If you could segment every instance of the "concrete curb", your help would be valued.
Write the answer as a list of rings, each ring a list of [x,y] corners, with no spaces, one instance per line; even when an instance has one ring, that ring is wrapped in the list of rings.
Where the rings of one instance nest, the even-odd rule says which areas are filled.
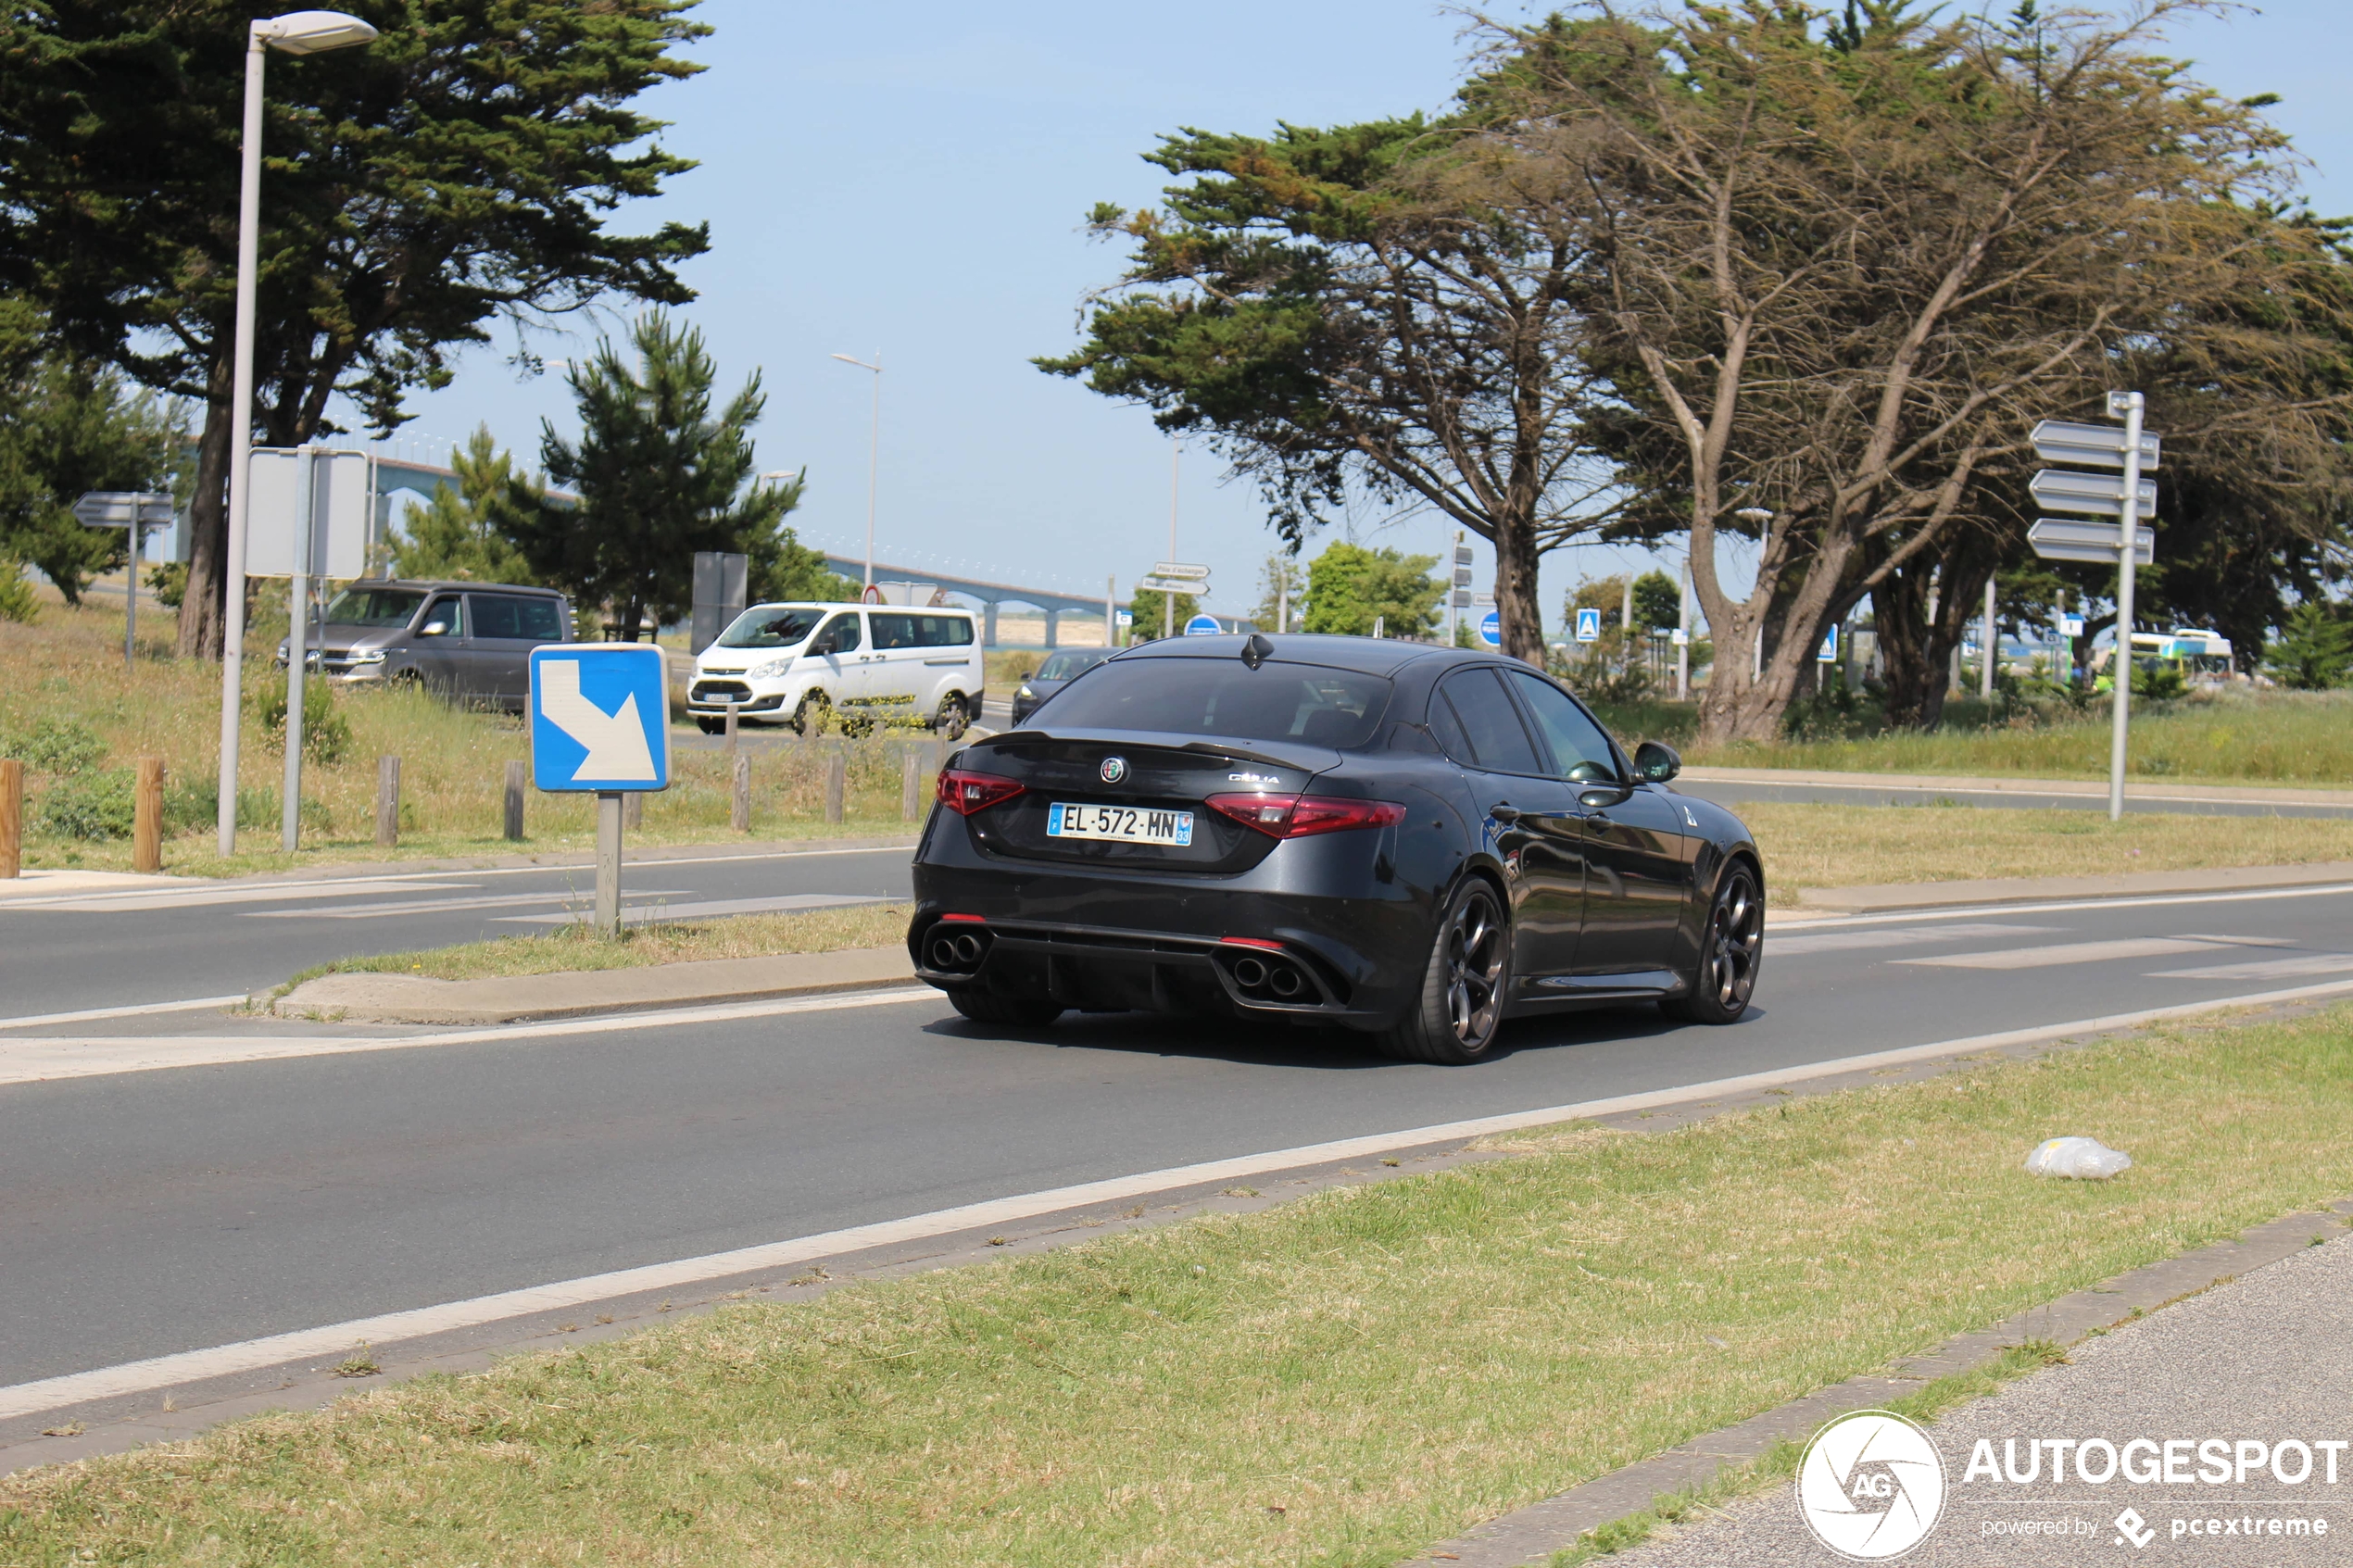
[[[2353,861],[2311,864],[2206,869],[2089,876],[1986,879],[1970,881],[1798,889],[1799,901],[1806,909],[1832,913],[1860,913],[2054,899],[2125,897],[2133,896],[2259,890],[2353,883]]]
[[[609,971],[570,972],[456,982],[409,975],[366,972],[333,973],[307,982],[281,998],[258,993],[248,1005],[272,1016],[346,1022],[483,1025],[700,1004],[757,1000],[813,992],[861,990],[905,984],[914,979],[912,960],[902,946],[825,952],[693,961]]]
[[[1413,1559],[1454,1562],[1474,1568],[1520,1568],[1577,1546],[1590,1532],[1645,1509],[1660,1497],[1702,1487],[1722,1472],[1747,1463],[1780,1441],[1803,1442],[1827,1421],[1851,1411],[1884,1407],[1917,1392],[1934,1380],[1984,1367],[2008,1348],[2041,1340],[2070,1347],[2093,1335],[2284,1259],[2353,1223],[2353,1199],[2345,1199],[2322,1211],[2298,1212],[2253,1227],[2238,1236],[2132,1271],[1972,1334],[1957,1336],[1928,1356],[1896,1362],[1885,1375],[1855,1377],[1504,1516]]]

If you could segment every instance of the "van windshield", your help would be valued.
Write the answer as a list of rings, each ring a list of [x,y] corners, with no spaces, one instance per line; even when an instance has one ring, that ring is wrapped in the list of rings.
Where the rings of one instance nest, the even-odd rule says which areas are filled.
[[[375,628],[397,628],[407,626],[424,596],[422,591],[376,588],[350,588],[336,596],[328,606],[324,618],[326,623]]]
[[[718,646],[732,648],[779,648],[796,646],[807,640],[825,612],[822,609],[766,607],[757,607],[743,613],[718,639]]]

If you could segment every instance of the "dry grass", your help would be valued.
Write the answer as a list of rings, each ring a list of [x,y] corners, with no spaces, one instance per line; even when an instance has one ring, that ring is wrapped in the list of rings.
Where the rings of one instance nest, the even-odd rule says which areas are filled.
[[[99,771],[125,768],[140,755],[165,759],[173,833],[164,847],[167,870],[207,876],[343,862],[592,847],[594,802],[586,797],[528,794],[525,847],[502,838],[502,793],[506,762],[528,758],[528,740],[520,718],[456,709],[416,692],[338,694],[333,709],[348,723],[352,740],[339,762],[305,767],[305,848],[291,858],[277,851],[283,754],[257,721],[262,693],[284,684],[266,658],[283,633],[283,612],[252,634],[241,755],[242,851],[226,861],[215,856],[213,790],[219,758],[219,666],[169,659],[171,615],[141,607],[142,659],[127,676],[121,660],[121,613],[100,602],[73,612],[53,601],[32,626],[0,623],[0,737],[24,734],[42,720],[75,721],[94,733],[106,750]],[[901,758],[911,745],[922,759],[918,816],[929,807],[931,748],[924,740],[834,740],[753,750],[753,836],[780,838],[912,833],[901,811]],[[720,753],[677,751],[672,789],[648,798],[635,843],[704,843],[730,838],[731,762]],[[127,870],[131,849],[127,839],[80,840],[39,830],[44,797],[58,779],[35,771],[28,782],[28,866]],[[402,846],[390,854],[373,846],[377,758],[402,758]],[[833,748],[847,753],[846,822],[824,821],[825,772]]]
[[[1797,888],[1962,881],[1982,878],[2084,875],[2353,860],[2353,821],[2323,818],[2209,816],[2133,813],[2114,823],[2099,811],[1760,803],[1735,806],[1763,851],[1771,902],[1794,902]]]
[[[2280,1026],[2195,1030],[1793,1103],[1650,1137],[1579,1133],[1520,1157],[898,1282],[852,1285],[809,1303],[750,1302],[615,1341],[357,1395],[322,1412],[258,1417],[195,1440],[0,1481],[0,1559],[349,1564],[617,1562],[711,1564],[1388,1564],[1498,1513],[2099,1280],[2353,1190],[2353,1019],[2341,1011]],[[2018,1167],[2037,1140],[2082,1132],[2129,1150],[2136,1168],[2107,1185],[2037,1181]]]
[[[716,921],[648,923],[628,927],[617,937],[583,924],[560,927],[549,933],[504,937],[433,949],[348,958],[304,971],[280,990],[333,972],[408,973],[451,981],[642,967],[674,962],[825,952],[898,945],[904,940],[913,906],[901,903],[875,903],[841,908],[736,917]]]

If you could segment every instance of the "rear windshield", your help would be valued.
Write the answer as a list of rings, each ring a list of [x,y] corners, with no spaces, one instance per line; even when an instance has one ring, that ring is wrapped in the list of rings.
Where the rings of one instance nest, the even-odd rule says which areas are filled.
[[[1254,671],[1235,659],[1162,658],[1110,661],[1063,688],[1039,709],[1039,721],[1070,728],[1146,730],[1247,740],[1291,740],[1344,749],[1361,746],[1370,737],[1389,697],[1387,679],[1353,671],[1269,661]]]
[[[720,635],[717,646],[733,648],[779,648],[796,646],[807,639],[826,612],[823,609],[757,607],[745,612]]]
[[[1048,682],[1067,680],[1108,657],[1106,651],[1062,651],[1050,656],[1037,671],[1034,679]]]
[[[372,588],[353,588],[341,593],[329,606],[324,618],[327,623],[378,628],[406,627],[424,596],[422,591]]]

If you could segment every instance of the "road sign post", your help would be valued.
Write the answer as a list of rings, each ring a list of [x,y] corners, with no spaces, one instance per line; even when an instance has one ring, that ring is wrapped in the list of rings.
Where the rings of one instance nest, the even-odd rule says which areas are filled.
[[[313,450],[306,446],[298,451],[296,471],[293,547],[289,593],[288,688],[284,718],[284,747],[282,811],[282,848],[290,855],[298,848],[305,682],[308,662],[308,590],[312,562],[313,521],[317,470]]]
[[[558,645],[537,648],[530,654],[530,724],[535,784],[545,793],[594,793],[598,797],[598,845],[595,920],[598,931],[617,934],[621,921],[620,885],[624,796],[666,789],[671,771],[666,654],[658,646],[641,644]]]
[[[2144,430],[2145,396],[2137,391],[2108,394],[2108,411],[2125,420],[2122,428],[2045,420],[2037,425],[2031,440],[2043,459],[2121,470],[2120,477],[2045,470],[2034,475],[2029,489],[2040,506],[2061,511],[2116,521],[2113,527],[2040,518],[2030,532],[2030,542],[2044,559],[2114,561],[2118,568],[2115,678],[2113,684],[2109,806],[2110,820],[2120,820],[2123,810],[2133,664],[2132,650],[2136,567],[2153,561],[2153,531],[2141,527],[2141,519],[2154,511],[2156,483],[2143,478],[2143,470],[2159,465],[2160,437]]]
[[[129,536],[129,564],[127,568],[125,651],[126,673],[134,667],[136,596],[145,531],[151,527],[169,525],[174,519],[172,497],[167,494],[134,492],[94,492],[82,494],[71,510],[83,526],[125,528]]]

